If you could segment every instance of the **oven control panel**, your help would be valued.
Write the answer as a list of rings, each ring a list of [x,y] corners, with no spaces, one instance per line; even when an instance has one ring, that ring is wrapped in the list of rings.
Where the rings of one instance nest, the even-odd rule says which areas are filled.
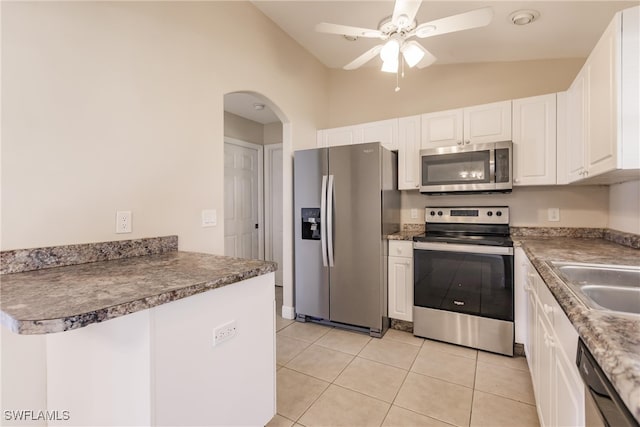
[[[509,224],[509,207],[505,206],[487,206],[483,207],[425,207],[425,217],[427,223],[465,223],[488,224]]]

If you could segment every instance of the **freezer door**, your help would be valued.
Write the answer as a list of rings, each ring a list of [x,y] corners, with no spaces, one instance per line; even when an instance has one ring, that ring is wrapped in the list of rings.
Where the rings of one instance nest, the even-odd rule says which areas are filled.
[[[333,241],[329,240],[329,247],[333,246],[333,256],[334,264],[330,272],[330,320],[343,323],[376,329],[380,329],[382,324],[381,293],[383,282],[381,265],[384,259],[381,225],[381,146],[377,143],[349,146],[329,147],[329,175],[333,182],[328,190],[333,200],[333,217],[333,229],[328,229]]]
[[[323,176],[326,185],[328,174],[328,153],[327,148],[319,149],[296,151],[294,155],[294,189],[295,283],[294,288],[296,307],[296,313],[329,320],[329,273],[328,268],[323,261],[322,248],[326,243],[326,239],[317,240],[309,237],[309,233],[314,234],[309,229],[309,212],[313,209],[320,209],[324,205],[322,191]],[[325,218],[320,217],[319,228],[324,232]],[[303,240],[303,230],[306,237]]]

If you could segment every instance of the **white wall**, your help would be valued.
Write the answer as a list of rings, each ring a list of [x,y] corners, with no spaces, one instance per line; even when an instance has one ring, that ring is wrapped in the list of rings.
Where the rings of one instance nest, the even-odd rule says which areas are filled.
[[[609,205],[609,228],[620,231],[637,234],[640,234],[640,180],[636,180],[610,186]]]
[[[547,186],[545,187],[517,187],[509,194],[438,196],[429,196],[423,195],[416,191],[402,192],[401,203],[402,203],[401,220],[402,224],[417,223],[424,223],[424,206],[458,206],[477,205],[510,206],[511,226],[566,227],[587,227],[606,228],[608,219],[609,190],[607,186]],[[548,222],[547,208],[560,208],[560,222]],[[418,210],[418,219],[411,219],[411,208]]]
[[[0,244],[3,250],[20,248],[178,234],[181,249],[223,254],[223,94],[235,91],[255,91],[267,97],[290,124],[291,139],[302,147],[314,146],[316,123],[323,121],[327,106],[327,70],[248,2],[31,2],[2,2],[2,233]],[[115,210],[133,211],[133,234],[114,234]],[[200,227],[201,210],[210,208],[218,209],[218,227]]]

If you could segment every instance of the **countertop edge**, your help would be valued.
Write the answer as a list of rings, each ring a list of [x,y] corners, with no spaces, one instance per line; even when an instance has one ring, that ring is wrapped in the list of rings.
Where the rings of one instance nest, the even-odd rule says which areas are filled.
[[[621,348],[618,340],[624,341],[624,337],[618,336],[614,337],[611,330],[602,328],[602,324],[615,325],[627,331],[640,328],[640,317],[598,311],[587,308],[552,270],[544,256],[539,256],[527,245],[527,241],[544,241],[545,237],[515,237],[513,245],[521,247],[566,315],[577,332],[579,337],[583,340],[609,380],[636,419],[640,422],[640,356],[632,350]],[[622,335],[616,331],[614,335]],[[575,354],[567,357],[575,358]]]
[[[263,265],[250,267],[245,270],[222,275],[214,279],[150,296],[146,296],[127,302],[87,312],[60,318],[36,320],[27,320],[17,319],[2,310],[0,316],[1,323],[11,331],[17,334],[26,335],[48,334],[68,331],[81,328],[95,323],[99,323],[129,314],[155,307],[191,296],[233,284],[252,278],[271,273],[277,271],[277,264],[269,261],[263,261]],[[145,255],[137,258],[144,259]]]

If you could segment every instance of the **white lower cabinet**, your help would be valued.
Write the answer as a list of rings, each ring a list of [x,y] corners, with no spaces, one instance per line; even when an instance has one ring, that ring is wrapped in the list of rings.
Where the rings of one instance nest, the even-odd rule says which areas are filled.
[[[577,332],[548,288],[543,280],[529,261],[521,248],[516,248],[516,280],[525,280],[520,286],[527,292],[526,317],[527,321],[525,343],[525,351],[532,378],[540,424],[544,427],[557,426],[577,426],[584,425],[584,385],[574,362],[577,349],[578,336]]]
[[[409,241],[389,241],[388,274],[388,317],[399,320],[412,321],[413,293],[413,242]]]

